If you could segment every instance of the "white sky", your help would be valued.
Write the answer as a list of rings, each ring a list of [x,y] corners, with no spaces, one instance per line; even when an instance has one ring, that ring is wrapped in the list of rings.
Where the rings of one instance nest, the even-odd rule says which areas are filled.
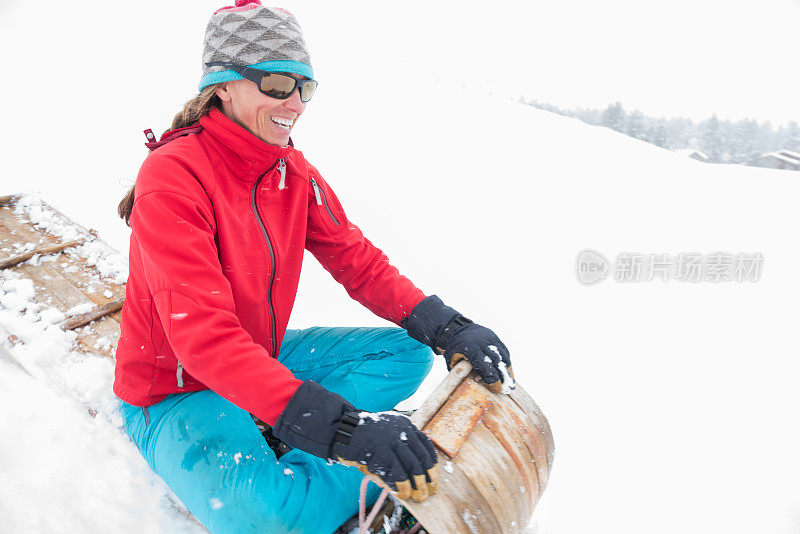
[[[723,0],[673,0],[668,3],[637,0],[517,2],[409,1],[398,3],[285,1],[282,5],[296,13],[305,31],[319,79],[330,69],[351,69],[362,75],[379,75],[384,67],[401,66],[473,86],[486,86],[515,98],[521,95],[565,107],[588,106],[601,108],[619,99],[628,110],[638,108],[648,114],[705,118],[715,111],[720,117],[749,117],[781,123],[800,119],[796,60],[800,44],[800,0],[727,1]],[[26,6],[19,0],[0,0],[0,41],[10,37],[11,50],[24,49],[17,72],[35,74],[33,64],[52,66],[54,60],[100,60],[114,68],[127,67],[142,74],[168,68],[183,80],[197,77],[202,35],[209,14],[225,2],[218,0],[141,0],[132,4],[86,0],[78,5],[45,0]],[[19,42],[28,31],[35,34],[30,42]],[[176,69],[177,62],[184,62],[188,69]]]

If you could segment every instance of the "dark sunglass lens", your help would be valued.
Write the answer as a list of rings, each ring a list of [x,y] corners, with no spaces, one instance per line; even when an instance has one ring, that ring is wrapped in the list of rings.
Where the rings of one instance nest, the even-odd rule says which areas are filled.
[[[270,97],[282,99],[286,98],[291,94],[295,87],[295,80],[288,76],[280,74],[274,74],[270,73],[263,76],[260,86],[261,90]]]
[[[317,82],[313,80],[309,80],[302,85],[300,94],[302,102],[308,102],[312,97],[317,87]]]

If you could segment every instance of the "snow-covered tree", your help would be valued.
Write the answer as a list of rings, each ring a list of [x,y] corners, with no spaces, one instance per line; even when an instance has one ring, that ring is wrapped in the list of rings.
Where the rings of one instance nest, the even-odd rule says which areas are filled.
[[[669,135],[667,126],[666,121],[662,118],[659,124],[658,124],[652,129],[652,133],[650,137],[650,142],[660,147],[665,148],[669,148]]]
[[[723,161],[724,150],[720,128],[720,122],[715,113],[711,118],[701,123],[700,148],[709,158],[709,162],[719,162]]]
[[[627,128],[626,133],[630,136],[639,139],[646,140],[646,134],[643,114],[637,110],[631,113],[627,121]]]
[[[625,112],[621,103],[619,101],[608,106],[602,116],[601,124],[606,127],[610,128],[619,132],[624,132],[625,122]]]
[[[782,144],[784,149],[800,152],[800,127],[796,121],[790,121],[785,129]]]

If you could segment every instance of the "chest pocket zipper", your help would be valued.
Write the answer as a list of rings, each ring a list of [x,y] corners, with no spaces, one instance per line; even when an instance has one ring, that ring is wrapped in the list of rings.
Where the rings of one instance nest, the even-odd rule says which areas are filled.
[[[330,217],[336,226],[340,224],[333,214],[328,205],[327,200],[324,193],[312,176],[311,176],[310,181],[314,190],[315,197],[317,205],[324,205]]]

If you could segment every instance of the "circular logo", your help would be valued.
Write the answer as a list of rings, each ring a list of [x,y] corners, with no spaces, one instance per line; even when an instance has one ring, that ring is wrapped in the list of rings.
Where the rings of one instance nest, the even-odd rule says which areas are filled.
[[[576,262],[576,274],[579,281],[585,285],[593,285],[607,278],[610,273],[610,265],[607,259],[600,253],[591,249],[584,249],[577,255]]]

